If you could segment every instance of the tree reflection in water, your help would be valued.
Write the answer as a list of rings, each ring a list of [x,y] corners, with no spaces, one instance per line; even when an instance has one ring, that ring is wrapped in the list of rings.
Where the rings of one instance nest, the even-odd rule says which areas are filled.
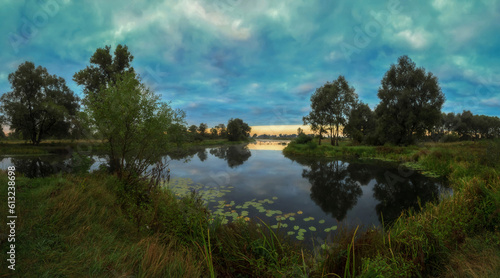
[[[182,160],[186,163],[191,161],[192,158],[196,155],[202,163],[208,158],[208,152],[212,155],[218,158],[226,161],[229,167],[233,168],[241,165],[250,158],[251,152],[246,145],[235,145],[231,146],[225,146],[210,148],[195,148],[178,149],[169,151],[168,155],[170,159],[177,160]]]
[[[396,175],[397,171],[386,170],[385,174],[379,171],[375,178],[376,182],[373,189],[375,198],[381,202],[376,207],[377,214],[379,217],[379,221],[382,222],[381,217],[382,215],[386,224],[391,224],[400,216],[402,211],[410,208],[416,211],[419,211],[421,206],[428,202],[436,201],[439,197],[440,190],[439,185],[433,180],[424,177],[420,175],[414,174],[407,178],[402,178],[394,179],[388,178],[388,175]]]
[[[378,202],[375,207],[380,224],[383,216],[385,224],[390,224],[400,216],[403,211],[411,208],[417,211],[426,203],[437,200],[440,192],[440,184],[433,180],[416,173],[402,177],[394,166],[380,163],[349,163],[342,161],[288,156],[286,157],[306,167],[303,171],[302,176],[310,181],[311,187],[310,197],[325,213],[329,213],[340,222],[344,219],[348,211],[352,209],[363,194],[362,186],[371,186],[373,190],[373,198]]]
[[[302,176],[308,179],[312,186],[310,196],[313,201],[324,211],[330,214],[339,221],[343,220],[346,215],[347,211],[356,205],[358,198],[362,195],[362,191],[360,185],[350,177],[348,169],[348,164],[338,160],[336,161],[317,161],[309,165],[311,170],[303,170]]]
[[[247,146],[239,145],[235,145],[233,146],[226,146],[215,148],[210,149],[210,154],[215,156],[226,161],[229,167],[233,168],[243,164],[243,163],[249,159],[251,155],[251,151],[249,150]]]
[[[41,156],[39,157],[21,157],[17,158],[13,157],[11,159],[11,163],[16,167],[16,172],[24,174],[27,178],[45,177],[61,172],[71,172],[70,162],[60,156]]]

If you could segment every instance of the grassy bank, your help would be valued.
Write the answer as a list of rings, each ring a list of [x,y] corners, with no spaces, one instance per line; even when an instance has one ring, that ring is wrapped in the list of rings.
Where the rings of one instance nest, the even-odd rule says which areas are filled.
[[[466,277],[500,277],[500,141],[481,141],[475,142],[441,143],[435,144],[429,143],[418,146],[403,147],[385,146],[380,147],[366,146],[349,146],[345,143],[337,148],[326,144],[319,146],[315,143],[289,145],[283,152],[293,155],[319,156],[337,158],[359,158],[398,161],[436,176],[446,177],[454,191],[453,196],[447,196],[438,204],[427,204],[420,213],[407,212],[390,227],[383,231],[377,230],[355,235],[353,231],[345,231],[338,236],[337,243],[329,252],[325,265],[329,272],[343,273],[347,269],[349,273],[368,277],[372,274],[378,273],[388,277],[427,276]]]

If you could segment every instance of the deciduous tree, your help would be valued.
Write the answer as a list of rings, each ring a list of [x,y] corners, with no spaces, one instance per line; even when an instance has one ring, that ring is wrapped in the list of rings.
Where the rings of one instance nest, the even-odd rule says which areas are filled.
[[[119,177],[129,180],[147,172],[148,167],[158,161],[162,151],[166,150],[169,138],[184,121],[182,111],[172,109],[167,103],[160,101],[159,96],[142,84],[134,73],[128,72],[117,76],[115,82],[106,88],[102,87],[100,94],[89,94],[84,98],[85,109],[92,123],[106,140],[106,144],[112,170],[118,173]]]
[[[73,79],[77,84],[83,86],[83,91],[85,95],[102,93],[101,87],[107,88],[115,83],[123,73],[134,73],[134,68],[130,65],[134,58],[128,50],[128,46],[119,44],[114,51],[114,57],[110,54],[111,46],[106,46],[103,48],[98,48],[95,53],[91,56],[90,61],[91,65],[80,71],[74,74]],[[100,100],[97,96],[92,96],[92,99]]]
[[[437,77],[430,72],[426,72],[424,68],[417,68],[415,63],[407,56],[403,56],[398,59],[398,64],[391,66],[384,76],[381,82],[381,86],[378,91],[378,96],[381,101],[375,110],[378,117],[378,133],[382,142],[390,142],[396,144],[410,144],[414,142],[416,138],[422,137],[428,131],[432,130],[439,122],[441,115],[441,108],[444,102],[445,98],[438,83]]]
[[[228,140],[231,141],[235,141],[246,140],[248,137],[250,133],[251,129],[248,125],[247,123],[243,122],[243,120],[242,120],[238,118],[234,119],[230,119],[228,122],[227,128],[227,132]]]
[[[9,74],[8,79],[12,87],[12,91],[4,94],[0,99],[1,103],[1,109],[7,121],[10,125],[10,129],[23,136],[25,140],[30,140],[32,144],[37,145],[47,136],[68,136],[71,124],[70,121],[76,114],[79,108],[79,98],[68,88],[64,79],[55,75],[50,75],[46,68],[40,66],[35,67],[34,63],[27,61],[19,66],[16,72]]]
[[[308,116],[304,118],[304,122],[310,124],[312,129],[319,131],[326,130],[330,131],[331,143],[333,145],[338,145],[340,126],[344,126],[347,122],[348,117],[353,106],[357,100],[357,95],[353,87],[350,87],[344,76],[339,76],[333,83],[327,82],[325,85],[317,89],[311,97],[311,105],[312,111]]]
[[[355,142],[360,143],[373,143],[371,142],[367,142],[369,136],[374,134],[376,125],[376,122],[374,112],[370,109],[368,105],[361,102],[354,106],[350,113],[348,122],[345,126],[343,132],[346,135],[350,136]]]

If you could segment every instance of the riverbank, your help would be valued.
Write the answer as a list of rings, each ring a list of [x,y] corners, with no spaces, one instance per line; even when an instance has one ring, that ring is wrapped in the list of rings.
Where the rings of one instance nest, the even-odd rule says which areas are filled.
[[[332,251],[331,261],[327,263],[330,271],[342,270],[346,263],[346,259],[342,260],[334,255],[347,249],[356,254],[356,259],[350,262],[357,267],[361,265],[361,269],[380,271],[394,277],[397,272],[412,276],[418,274],[426,276],[441,275],[448,277],[466,276],[473,277],[500,277],[500,141],[480,141],[474,142],[440,143],[425,143],[419,146],[400,147],[392,146],[350,146],[346,144],[336,147],[326,144],[319,146],[315,143],[301,144],[291,143],[282,151],[289,155],[299,155],[336,158],[377,159],[400,162],[407,166],[423,171],[426,175],[446,177],[454,193],[436,204],[427,204],[419,214],[408,212],[397,220],[393,226],[370,235],[352,236],[352,241],[341,244]],[[352,272],[358,273],[353,266]]]
[[[105,151],[105,146],[101,140],[47,140],[38,145],[34,145],[21,141],[6,141],[0,142],[0,155],[13,155],[17,156],[26,155],[37,155],[60,154],[72,153],[73,151],[86,152],[101,153]],[[229,141],[226,139],[207,139],[207,140],[183,143],[180,147],[175,144],[169,144],[168,149],[199,147],[243,144],[244,143],[253,142],[253,140],[245,141]]]

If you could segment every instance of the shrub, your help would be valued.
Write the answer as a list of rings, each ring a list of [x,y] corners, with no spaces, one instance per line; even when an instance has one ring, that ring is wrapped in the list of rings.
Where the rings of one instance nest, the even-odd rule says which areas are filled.
[[[305,144],[312,141],[313,138],[312,137],[307,135],[303,133],[301,133],[294,141],[295,143],[300,144]]]
[[[441,136],[440,142],[447,143],[451,142],[455,142],[459,141],[460,138],[455,134],[447,134],[442,137]]]

